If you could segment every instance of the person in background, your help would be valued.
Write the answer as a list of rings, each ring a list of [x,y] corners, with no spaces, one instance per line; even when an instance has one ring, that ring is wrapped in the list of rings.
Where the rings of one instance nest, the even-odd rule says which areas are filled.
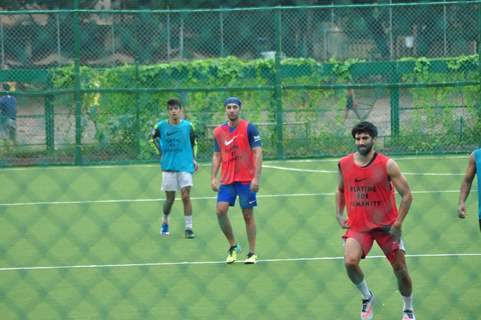
[[[180,189],[184,210],[185,234],[185,238],[190,239],[194,239],[195,235],[193,231],[192,210],[192,205],[190,195],[191,188],[193,185],[193,173],[198,170],[198,165],[194,157],[195,135],[192,124],[188,120],[181,119],[182,109],[181,102],[177,99],[170,99],[167,103],[168,118],[157,123],[151,133],[151,140],[157,149],[161,157],[162,181],[162,189],[165,193],[166,198],[163,207],[163,214],[160,232],[161,236],[170,236],[169,223],[169,216],[175,199],[176,191]]]
[[[16,125],[17,105],[16,98],[9,93],[11,88],[8,83],[4,83],[2,86],[5,93],[4,95],[0,97],[0,120],[1,128],[3,133],[8,139],[14,143],[16,143]]]

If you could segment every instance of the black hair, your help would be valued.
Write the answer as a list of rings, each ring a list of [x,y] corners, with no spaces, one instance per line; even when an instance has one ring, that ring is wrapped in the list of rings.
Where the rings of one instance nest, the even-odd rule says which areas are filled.
[[[4,91],[10,91],[10,85],[7,83],[3,83],[3,85],[2,86]]]
[[[366,121],[362,121],[355,126],[353,128],[351,133],[352,133],[353,138],[355,138],[356,134],[362,133],[366,133],[370,135],[372,138],[376,138],[378,134],[378,131],[376,126],[370,122]]]
[[[182,105],[179,99],[174,98],[167,100],[167,107],[172,106],[179,106],[177,107],[182,108]]]

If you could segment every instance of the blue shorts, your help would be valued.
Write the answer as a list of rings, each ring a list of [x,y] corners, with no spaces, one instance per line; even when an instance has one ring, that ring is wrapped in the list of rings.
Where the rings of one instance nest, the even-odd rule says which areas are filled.
[[[232,184],[224,184],[220,185],[217,197],[217,202],[227,202],[231,206],[235,206],[236,197],[239,196],[240,206],[242,209],[256,207],[257,205],[256,197],[256,193],[250,190],[250,183],[245,183],[235,182]]]

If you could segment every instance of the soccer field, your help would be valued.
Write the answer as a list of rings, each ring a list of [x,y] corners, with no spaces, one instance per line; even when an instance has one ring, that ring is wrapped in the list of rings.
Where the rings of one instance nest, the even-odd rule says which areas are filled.
[[[161,174],[158,165],[128,166],[11,168],[0,170],[0,319],[300,319],[355,319],[359,317],[360,295],[345,274],[342,258],[342,231],[336,223],[334,194],[337,182],[337,159],[265,162],[256,212],[258,236],[257,241],[258,265],[226,265],[224,261],[228,247],[215,216],[215,193],[210,190],[210,165],[201,166],[194,178],[193,200],[195,240],[184,240],[182,205],[180,199],[175,202],[171,218],[171,237],[161,239],[159,231],[163,195],[160,191]],[[418,319],[477,319],[481,313],[479,294],[481,290],[481,262],[480,235],[477,219],[477,194],[475,187],[468,201],[468,218],[459,220],[456,214],[458,191],[467,161],[467,156],[396,158],[412,189],[414,200],[403,230],[408,256],[407,260],[414,284],[414,302]],[[369,258],[362,262],[368,283],[377,297],[374,319],[397,319],[401,317],[402,302],[390,266],[375,245]],[[243,248],[248,247],[239,206],[229,210],[237,239]]]

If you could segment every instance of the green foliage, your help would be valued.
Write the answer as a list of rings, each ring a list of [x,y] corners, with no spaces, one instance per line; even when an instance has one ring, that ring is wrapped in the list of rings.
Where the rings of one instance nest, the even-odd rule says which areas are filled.
[[[95,124],[95,137],[99,150],[110,150],[112,145],[117,146],[118,152],[133,155],[136,160],[153,159],[155,153],[148,141],[149,132],[156,122],[166,117],[165,102],[175,95],[182,100],[186,116],[195,126],[199,140],[198,151],[200,159],[209,160],[211,149],[211,136],[213,127],[225,120],[223,101],[227,96],[236,95],[242,100],[244,117],[259,125],[266,144],[266,154],[275,157],[277,142],[277,108],[274,97],[274,90],[276,67],[273,59],[261,59],[245,61],[234,57],[188,61],[177,61],[154,65],[127,65],[105,69],[81,68],[82,112],[87,120]],[[342,61],[330,60],[328,64],[323,64],[311,59],[299,59],[290,58],[282,60],[280,74],[282,89],[283,122],[290,124],[283,127],[283,142],[287,157],[296,157],[337,154],[340,139],[346,134],[342,117],[345,100],[345,90],[315,89],[304,87],[322,84],[356,84],[363,77],[353,73],[353,66],[365,63],[357,59]],[[480,126],[478,106],[479,86],[420,86],[405,90],[403,95],[412,97],[412,105],[407,109],[401,104],[401,127],[398,147],[403,150],[431,151],[453,139],[441,140],[431,136],[460,137],[473,140],[469,133],[479,132]],[[401,74],[401,82],[426,84],[456,81],[479,80],[477,56],[463,56],[444,60],[416,59],[402,59],[399,63],[412,63],[412,71]],[[70,89],[74,87],[74,70],[72,66],[52,70],[54,89]],[[402,144],[404,137],[413,144]],[[65,99],[73,99],[69,94]]]
[[[432,87],[417,87],[407,90],[408,95],[412,96],[412,110],[405,112],[412,114],[408,121],[403,121],[401,130],[402,138],[399,142],[399,149],[411,151],[443,151],[439,149],[450,145],[452,152],[460,149],[455,145],[476,145],[480,142],[473,137],[474,132],[481,130],[479,119],[479,101],[480,93],[479,86],[434,86]],[[443,60],[445,66],[440,66],[439,61],[435,61],[424,58],[404,60],[408,61],[414,61],[413,71],[402,75],[401,81],[413,83],[443,83],[455,81],[459,82],[468,81],[479,81],[479,73],[477,69],[479,63],[478,56],[472,55],[453,58]]]

